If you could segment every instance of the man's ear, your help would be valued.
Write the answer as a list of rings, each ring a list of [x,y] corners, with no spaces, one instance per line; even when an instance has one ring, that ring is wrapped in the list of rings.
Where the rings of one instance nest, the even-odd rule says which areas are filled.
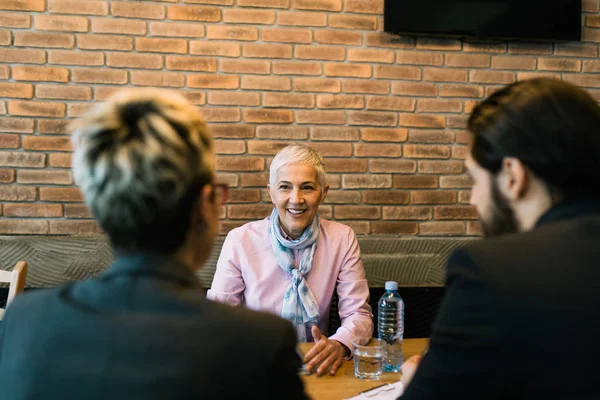
[[[497,178],[501,192],[508,200],[517,200],[522,198],[526,193],[530,184],[529,170],[518,158],[510,157],[504,157],[502,163],[502,169]]]
[[[321,199],[321,203],[324,202],[325,199],[327,194],[330,187],[329,185],[325,185]]]
[[[207,221],[209,221],[213,213],[217,211],[214,210],[214,189],[212,185],[208,184],[203,186],[201,191],[198,195],[193,214],[192,216],[193,220],[193,227],[204,227]]]

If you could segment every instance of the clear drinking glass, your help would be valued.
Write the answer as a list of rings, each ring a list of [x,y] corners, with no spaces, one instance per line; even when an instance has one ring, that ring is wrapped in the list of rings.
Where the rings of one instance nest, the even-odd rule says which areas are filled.
[[[353,354],[355,370],[354,368],[356,378],[368,380],[377,380],[380,378],[382,371],[382,367],[385,354],[385,341],[378,339],[372,337],[367,344],[363,344],[357,339],[352,339],[352,344],[354,348]]]

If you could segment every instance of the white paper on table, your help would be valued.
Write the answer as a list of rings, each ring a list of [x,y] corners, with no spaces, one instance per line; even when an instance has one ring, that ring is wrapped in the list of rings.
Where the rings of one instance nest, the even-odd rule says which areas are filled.
[[[395,400],[402,395],[403,391],[403,385],[401,381],[396,382],[388,384],[384,386],[369,390],[346,400]]]

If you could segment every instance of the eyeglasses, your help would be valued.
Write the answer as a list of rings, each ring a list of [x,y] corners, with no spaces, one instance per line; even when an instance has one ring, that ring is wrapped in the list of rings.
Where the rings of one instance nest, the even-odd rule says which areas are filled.
[[[213,184],[213,185],[215,193],[215,199],[218,204],[222,205],[226,204],[229,199],[229,188],[227,184],[217,183]]]

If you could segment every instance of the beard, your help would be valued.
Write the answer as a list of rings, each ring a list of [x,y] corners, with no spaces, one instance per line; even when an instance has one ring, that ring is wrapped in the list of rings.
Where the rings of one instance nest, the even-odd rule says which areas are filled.
[[[519,232],[519,225],[515,214],[508,201],[501,193],[495,181],[493,181],[491,188],[491,203],[488,209],[488,216],[485,218],[481,218],[482,229],[485,237],[494,237],[507,234],[511,234]]]

